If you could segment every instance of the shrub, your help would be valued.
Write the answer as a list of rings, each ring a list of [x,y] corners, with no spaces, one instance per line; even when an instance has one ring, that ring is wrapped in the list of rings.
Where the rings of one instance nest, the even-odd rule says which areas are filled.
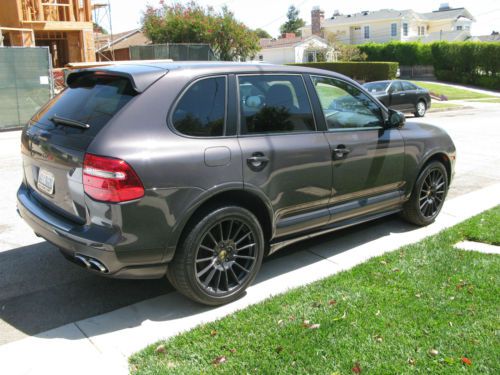
[[[402,65],[434,65],[436,78],[440,80],[475,85],[492,89],[500,89],[500,43],[472,42],[446,42],[442,41],[428,44],[417,42],[392,42],[384,44],[370,43],[360,45],[359,49],[366,54],[368,61],[395,61]]]
[[[317,62],[315,63],[305,63],[289,64],[328,70],[342,74],[359,81],[370,81],[394,79],[396,75],[399,64],[395,62]]]

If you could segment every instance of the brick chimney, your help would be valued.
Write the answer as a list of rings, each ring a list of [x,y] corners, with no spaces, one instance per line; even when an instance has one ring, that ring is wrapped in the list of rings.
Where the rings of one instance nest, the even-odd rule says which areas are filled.
[[[322,35],[321,26],[322,21],[323,23],[324,17],[324,11],[323,11],[317,6],[316,6],[312,9],[311,14],[311,31],[313,35],[317,35],[321,36]]]

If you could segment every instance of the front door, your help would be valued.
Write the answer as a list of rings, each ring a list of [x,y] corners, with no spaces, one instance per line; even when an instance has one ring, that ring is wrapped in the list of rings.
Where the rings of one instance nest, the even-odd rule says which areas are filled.
[[[313,76],[311,78],[321,104],[327,125],[326,137],[332,150],[332,161],[333,191],[330,204],[331,222],[338,221],[358,216],[396,208],[402,201],[404,154],[404,142],[398,129],[385,128],[380,109],[373,100],[352,84],[336,78]]]
[[[238,77],[240,117],[239,142],[242,149],[244,188],[253,191],[266,199],[273,209],[276,232],[273,237],[281,237],[328,223],[330,216],[328,206],[331,195],[331,184],[332,180],[330,147],[322,132],[317,132],[310,104],[302,75],[275,74],[271,75],[242,75]]]
[[[389,94],[389,103],[390,103],[389,107],[396,110],[402,111],[408,108],[408,99],[404,91],[400,81],[393,81],[390,86],[388,90]]]

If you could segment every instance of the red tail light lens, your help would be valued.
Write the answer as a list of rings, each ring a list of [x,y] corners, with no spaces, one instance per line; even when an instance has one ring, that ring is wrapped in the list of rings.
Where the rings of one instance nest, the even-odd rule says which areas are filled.
[[[130,165],[123,160],[89,154],[85,154],[83,166],[83,183],[85,192],[92,198],[96,200],[108,202],[122,202],[141,198],[144,194],[144,188],[141,181]]]

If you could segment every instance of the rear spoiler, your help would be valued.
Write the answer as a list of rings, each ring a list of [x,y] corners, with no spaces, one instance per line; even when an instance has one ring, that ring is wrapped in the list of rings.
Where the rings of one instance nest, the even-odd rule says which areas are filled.
[[[167,69],[155,66],[147,65],[122,65],[118,66],[110,66],[95,68],[75,70],[68,74],[66,81],[67,87],[72,87],[72,86],[78,78],[90,75],[100,75],[124,77],[130,80],[133,88],[137,93],[142,93],[150,86],[168,73]]]

